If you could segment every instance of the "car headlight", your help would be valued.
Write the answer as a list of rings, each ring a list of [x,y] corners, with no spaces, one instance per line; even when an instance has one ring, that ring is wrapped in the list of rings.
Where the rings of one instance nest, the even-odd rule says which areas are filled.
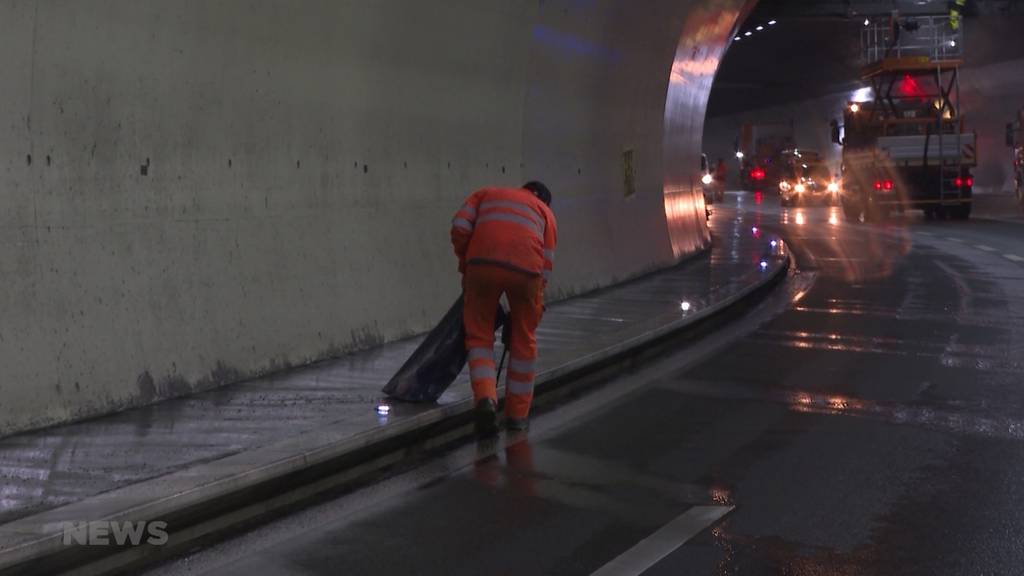
[[[838,183],[834,182],[830,182],[828,185],[827,190],[832,193],[836,193],[839,192],[839,187]]]
[[[802,183],[800,184],[796,184],[794,188],[797,193],[803,193],[806,191],[806,187]]]
[[[779,183],[779,187],[781,191],[789,191],[791,187],[789,183],[785,181],[782,181]]]
[[[710,185],[713,181],[713,176],[712,178],[711,174],[705,173],[701,180],[704,185]]]

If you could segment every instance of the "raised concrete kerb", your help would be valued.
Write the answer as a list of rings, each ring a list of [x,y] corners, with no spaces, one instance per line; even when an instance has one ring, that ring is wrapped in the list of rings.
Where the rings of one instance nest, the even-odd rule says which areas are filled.
[[[174,513],[211,503],[242,490],[393,440],[457,416],[466,416],[472,409],[472,399],[463,399],[355,434],[338,426],[328,426],[260,448],[244,452],[102,494],[82,501],[50,510],[0,526],[0,570],[67,551],[63,541],[63,523],[99,520],[112,521],[152,521],[168,517]],[[759,277],[727,297],[636,336],[541,373],[537,377],[537,393],[542,394],[558,380],[567,378],[599,363],[621,356],[731,307],[785,273],[790,265],[789,257],[772,257],[767,270],[753,272]]]

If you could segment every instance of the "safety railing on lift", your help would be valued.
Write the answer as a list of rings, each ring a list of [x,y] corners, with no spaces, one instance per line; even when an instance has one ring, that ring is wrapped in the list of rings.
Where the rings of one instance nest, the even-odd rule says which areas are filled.
[[[904,17],[884,16],[866,20],[861,36],[863,64],[867,65],[893,58],[926,58],[930,61],[940,61],[957,60],[963,58],[963,21],[954,29],[949,16],[908,16]]]

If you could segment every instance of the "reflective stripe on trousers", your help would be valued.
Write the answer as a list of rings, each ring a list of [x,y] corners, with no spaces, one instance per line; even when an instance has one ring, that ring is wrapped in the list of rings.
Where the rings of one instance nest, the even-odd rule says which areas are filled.
[[[532,395],[534,386],[536,361],[533,359],[526,359],[511,357],[509,364],[509,369],[506,385],[507,394],[522,396],[527,396]]]
[[[493,361],[493,350],[486,348],[479,347],[477,348],[471,348],[468,352],[468,361],[472,362],[474,360],[488,359]]]
[[[524,380],[515,379],[511,377],[507,378],[506,390],[508,394],[523,396],[527,396],[532,395],[534,388],[534,379]]]
[[[496,371],[495,367],[486,365],[482,363],[479,365],[470,367],[470,376],[472,381],[487,380],[487,379],[494,380],[496,379]]]

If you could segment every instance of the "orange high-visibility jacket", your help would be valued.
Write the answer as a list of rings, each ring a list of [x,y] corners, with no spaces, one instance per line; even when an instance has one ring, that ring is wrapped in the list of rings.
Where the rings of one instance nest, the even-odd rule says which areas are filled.
[[[463,272],[467,264],[493,264],[535,275],[542,275],[546,283],[553,268],[554,252],[557,241],[556,220],[550,208],[526,189],[510,189],[486,188],[472,194],[458,211],[452,221],[451,238],[455,252],[459,259],[459,270]]]

